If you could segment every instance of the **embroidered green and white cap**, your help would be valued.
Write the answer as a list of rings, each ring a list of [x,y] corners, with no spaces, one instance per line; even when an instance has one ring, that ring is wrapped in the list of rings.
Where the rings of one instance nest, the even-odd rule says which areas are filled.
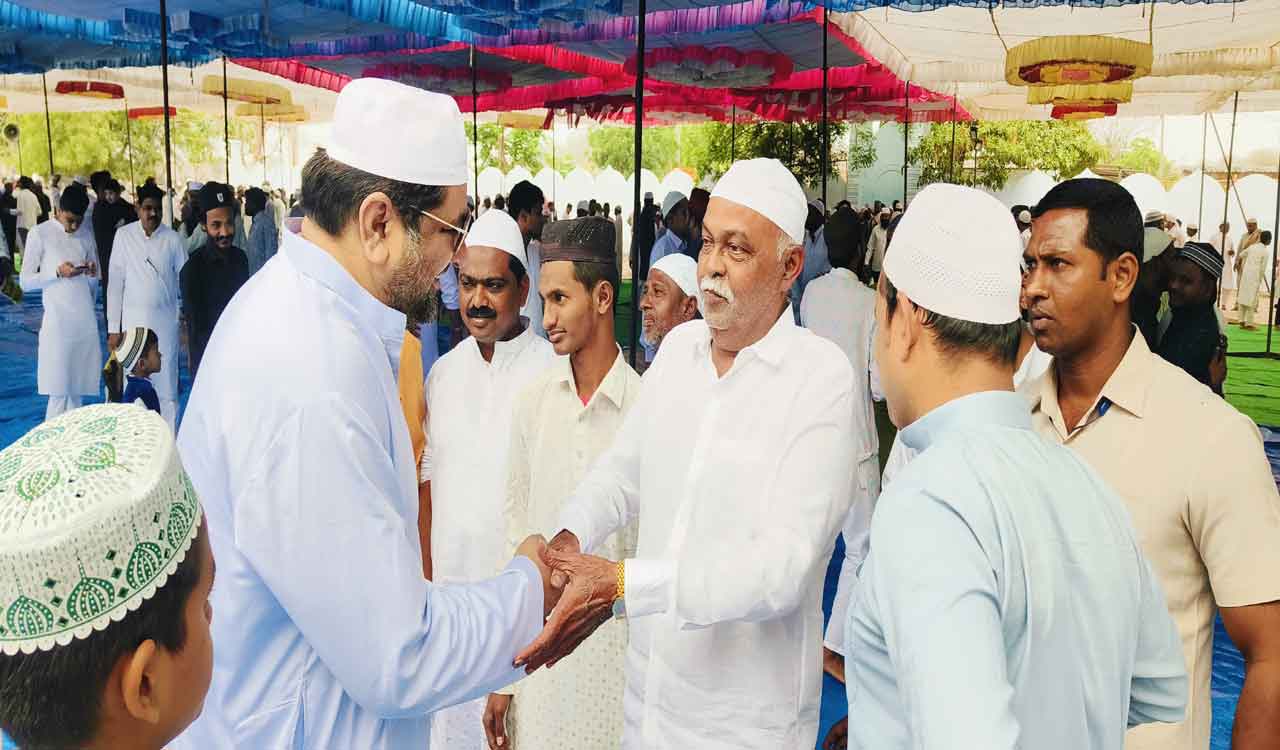
[[[155,594],[183,561],[198,531],[202,507],[181,463],[170,428],[160,416],[134,405],[102,404],[74,410],[39,426],[0,453],[0,653],[9,655],[52,649],[86,637],[121,620]]]

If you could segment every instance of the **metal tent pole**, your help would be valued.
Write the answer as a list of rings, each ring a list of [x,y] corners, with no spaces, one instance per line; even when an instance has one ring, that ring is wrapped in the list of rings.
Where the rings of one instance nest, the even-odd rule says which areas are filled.
[[[829,87],[828,39],[829,25],[828,10],[824,3],[823,8],[822,72],[822,134],[821,177],[822,181],[821,192],[823,205],[827,205],[827,190],[829,178],[830,156],[829,131],[829,114],[828,109]]]
[[[230,185],[230,157],[229,134],[228,80],[227,75],[227,59],[225,55],[222,60],[223,76],[224,121],[224,142],[226,162],[226,183]]]
[[[1236,128],[1236,120],[1238,109],[1239,92],[1237,91],[1234,96],[1231,129],[1227,157],[1226,191],[1225,192],[1222,224],[1226,224],[1229,208],[1229,203],[1232,186],[1232,178],[1234,139]],[[1220,304],[1222,293],[1221,277],[1218,281],[1218,301]],[[1227,243],[1224,237],[1224,248]],[[1228,262],[1224,257],[1224,262]]]
[[[44,98],[44,103],[46,119],[46,125],[49,165],[49,172],[48,179],[51,181],[55,170],[54,163],[52,141],[51,120],[48,99],[46,75],[41,73]]]
[[[731,140],[730,149],[731,163],[736,161],[736,101],[732,103],[731,126]]]
[[[166,185],[165,194],[169,207],[169,215],[173,216],[172,203],[172,183],[171,135],[169,110],[168,57],[168,42],[167,38],[168,30],[167,5],[166,0],[159,0],[159,6],[161,29],[161,56],[163,103],[163,124],[165,151]]]
[[[952,126],[951,139],[951,147],[949,155],[948,177],[948,181],[954,183],[955,179],[954,170],[955,158],[956,124],[958,109],[958,96],[953,95],[953,109],[951,121]]]
[[[1276,290],[1277,268],[1275,261],[1277,257],[1277,247],[1280,247],[1280,161],[1277,162],[1277,190],[1274,217],[1272,227],[1272,271],[1270,283],[1270,290],[1267,332],[1265,354],[1270,355],[1272,351],[1272,330],[1276,322],[1277,302],[1278,295]]]
[[[1198,223],[1197,225],[1203,233],[1208,228],[1203,225],[1203,206],[1206,163],[1208,123],[1209,112],[1205,112],[1202,121],[1202,153],[1200,185],[1200,189]]]
[[[268,182],[268,155],[265,130],[265,103],[260,101],[260,118],[261,138],[263,159],[264,179],[264,184]]]
[[[902,197],[904,211],[907,203],[908,190],[909,148],[909,135],[910,113],[909,96],[911,84],[909,80],[906,83],[904,95],[904,117],[903,122],[904,144],[903,183],[903,199]]]
[[[641,248],[639,244],[641,213],[642,188],[641,184],[642,166],[644,110],[643,104],[645,69],[646,15],[646,0],[638,0],[636,49],[637,69],[634,88],[635,108],[634,136],[632,264],[631,314],[629,344],[630,348],[630,364],[634,368],[637,361],[639,334],[639,300],[643,279],[639,276]]]
[[[126,141],[129,164],[130,183],[136,185],[134,173],[134,164],[131,140],[131,126],[130,119],[128,115],[128,109],[127,98],[125,101],[124,117],[126,129]]]
[[[475,210],[478,214],[480,207],[479,184],[478,180],[479,170],[478,147],[478,104],[477,81],[478,76],[476,68],[475,48],[472,44],[470,51],[470,62],[472,77],[473,137],[473,171],[475,183],[475,191],[474,196]]]

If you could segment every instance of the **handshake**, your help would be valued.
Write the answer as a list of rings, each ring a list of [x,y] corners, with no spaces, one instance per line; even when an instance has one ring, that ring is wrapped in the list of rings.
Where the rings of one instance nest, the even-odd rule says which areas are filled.
[[[558,661],[572,653],[583,641],[612,616],[612,609],[619,592],[620,564],[598,557],[582,554],[577,536],[566,530],[560,532],[549,544],[539,535],[530,536],[517,549],[516,554],[525,556],[537,566],[542,576],[546,621],[542,633],[515,658],[513,666],[525,668],[526,674],[531,674],[542,666],[553,667]]]

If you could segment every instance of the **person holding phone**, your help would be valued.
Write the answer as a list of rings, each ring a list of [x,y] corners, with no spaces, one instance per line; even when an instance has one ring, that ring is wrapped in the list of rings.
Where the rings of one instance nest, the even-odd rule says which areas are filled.
[[[80,184],[72,184],[61,193],[55,219],[35,226],[28,235],[25,259],[19,280],[25,291],[41,290],[44,313],[39,336],[37,373],[38,393],[48,396],[46,420],[80,406],[82,396],[97,394],[102,356],[94,305],[98,284],[98,273],[91,230],[83,222],[89,203],[87,192]]]

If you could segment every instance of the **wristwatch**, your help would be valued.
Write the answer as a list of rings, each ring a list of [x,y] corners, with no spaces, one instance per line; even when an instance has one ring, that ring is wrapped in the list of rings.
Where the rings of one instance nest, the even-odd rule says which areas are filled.
[[[625,619],[626,615],[625,596],[625,562],[620,560],[617,564],[617,583],[615,597],[612,607],[612,614],[615,619]]]

